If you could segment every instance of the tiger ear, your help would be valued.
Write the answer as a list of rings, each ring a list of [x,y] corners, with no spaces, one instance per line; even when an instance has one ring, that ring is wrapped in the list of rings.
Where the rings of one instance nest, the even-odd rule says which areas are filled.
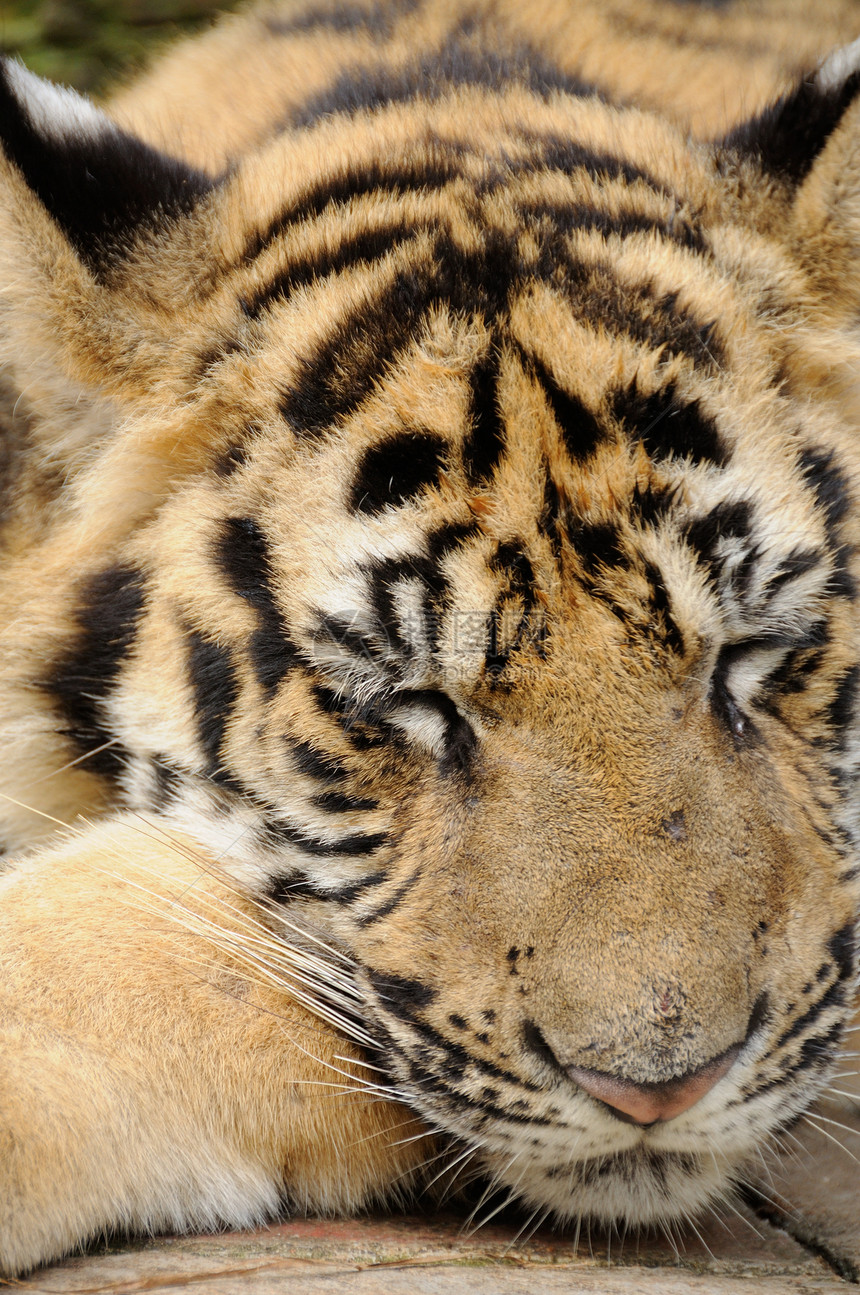
[[[790,90],[752,119],[736,127],[721,142],[723,148],[754,159],[764,173],[787,185],[799,186],[809,174],[835,134],[839,131],[860,95],[860,38],[854,42],[833,52],[813,75],[803,78]]]
[[[212,185],[207,177],[157,151],[116,126],[108,116],[75,92],[45,82],[11,60],[0,58],[0,372],[16,406],[29,415],[55,458],[61,445],[83,449],[115,422],[119,410],[149,399],[159,382],[169,382],[171,309],[160,309],[153,284],[164,261],[169,306],[183,295],[177,277],[192,276],[196,262],[190,255],[169,254],[173,218],[189,212]]]
[[[791,204],[788,234],[793,250],[822,305],[836,316],[847,312],[854,321],[860,304],[860,38],[830,55],[813,75],[800,81],[794,88],[752,120],[737,128],[723,142],[724,148],[751,159],[763,173],[783,188]]]
[[[73,91],[48,83],[10,59],[0,59],[0,145],[7,160],[17,171],[29,190],[95,278],[102,278],[142,228],[159,218],[189,211],[212,185],[208,178],[184,163],[166,156],[121,129],[89,101]]]

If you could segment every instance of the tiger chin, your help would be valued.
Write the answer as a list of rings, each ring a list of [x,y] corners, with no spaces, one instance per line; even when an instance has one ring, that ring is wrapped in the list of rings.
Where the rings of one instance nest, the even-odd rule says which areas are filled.
[[[343,1214],[479,1175],[539,1216],[667,1225],[726,1197],[829,1083],[855,1006],[859,885],[857,793],[860,204],[860,53],[852,5],[762,14],[754,51],[743,39],[749,10],[710,11],[619,0],[616,25],[591,6],[390,2],[341,6],[302,1],[252,9],[172,52],[102,109],[5,59],[0,80],[0,994],[0,1272],[17,1275],[111,1232],[250,1226],[289,1210]]]

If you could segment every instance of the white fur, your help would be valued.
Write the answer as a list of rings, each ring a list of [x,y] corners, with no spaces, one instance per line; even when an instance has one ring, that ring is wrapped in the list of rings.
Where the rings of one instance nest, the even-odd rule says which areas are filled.
[[[860,37],[848,45],[833,52],[822,64],[815,78],[817,86],[822,93],[828,93],[838,90],[848,77],[860,69]]]
[[[81,139],[92,139],[115,129],[107,117],[92,104],[73,90],[55,85],[38,77],[19,63],[8,60],[5,65],[6,74],[12,89],[36,130],[45,137],[62,140],[74,137]]]

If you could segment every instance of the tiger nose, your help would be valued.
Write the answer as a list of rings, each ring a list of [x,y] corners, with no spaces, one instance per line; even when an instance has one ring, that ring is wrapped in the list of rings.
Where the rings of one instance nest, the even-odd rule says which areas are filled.
[[[616,1075],[573,1065],[566,1068],[568,1075],[588,1094],[609,1108],[616,1117],[626,1122],[646,1127],[675,1118],[688,1110],[704,1097],[731,1068],[742,1046],[738,1043],[698,1068],[684,1075],[660,1082],[639,1083]]]

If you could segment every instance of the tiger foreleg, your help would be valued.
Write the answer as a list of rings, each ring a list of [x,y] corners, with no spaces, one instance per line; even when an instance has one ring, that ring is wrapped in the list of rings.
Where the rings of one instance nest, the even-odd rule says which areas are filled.
[[[428,1149],[410,1136],[409,1116],[392,1101],[381,1101],[357,1047],[295,1000],[277,969],[277,943],[252,903],[201,864],[193,849],[127,818],[94,826],[16,865],[0,881],[0,1273],[20,1273],[112,1230],[143,1232],[255,1225],[289,1205],[314,1211],[347,1212],[382,1196],[395,1179],[401,1187]]]

